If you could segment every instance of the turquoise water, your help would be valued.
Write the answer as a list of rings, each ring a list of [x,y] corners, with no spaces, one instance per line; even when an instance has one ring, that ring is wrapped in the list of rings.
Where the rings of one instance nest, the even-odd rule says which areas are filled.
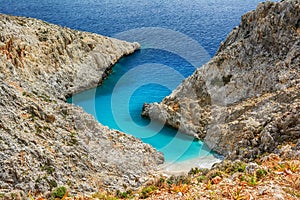
[[[154,0],[150,1],[134,0],[54,0],[50,1],[42,0],[0,0],[0,13],[25,16],[37,18],[79,30],[89,31],[130,41],[138,41],[142,45],[142,49],[130,56],[123,58],[114,67],[112,73],[102,86],[73,96],[72,102],[82,107],[89,113],[93,114],[99,122],[112,128],[120,130],[133,135],[152,145],[164,153],[167,161],[181,161],[212,154],[200,141],[195,141],[191,137],[184,135],[169,127],[163,127],[159,124],[140,117],[143,103],[160,101],[180,84],[182,80],[192,74],[195,69],[210,59],[215,53],[220,43],[233,28],[239,24],[241,15],[250,10],[254,9],[260,0],[243,1],[239,0],[176,0],[172,1],[166,0]]]
[[[176,64],[169,63],[168,66],[160,64],[154,63],[149,64],[150,60],[153,61],[154,50],[150,49],[143,49],[130,56],[126,57],[122,59],[114,66],[112,74],[104,81],[103,85],[97,88],[89,90],[73,96],[69,101],[84,108],[87,112],[92,114],[97,117],[98,121],[111,128],[120,130],[139,138],[143,141],[150,144],[163,153],[167,162],[177,161],[183,161],[188,159],[211,154],[209,149],[203,145],[202,141],[196,141],[191,137],[183,134],[169,127],[164,127],[160,124],[141,118],[142,106],[144,102],[160,101],[174,89],[180,83],[182,79],[176,79],[180,73],[176,74],[173,70],[177,68]],[[168,59],[177,59],[177,62],[185,63],[184,68],[193,68],[191,65],[175,55],[171,55],[166,52],[160,52],[161,55],[168,54]],[[163,84],[160,80],[163,76],[168,84]],[[142,73],[146,70],[143,68],[147,68],[147,73]]]

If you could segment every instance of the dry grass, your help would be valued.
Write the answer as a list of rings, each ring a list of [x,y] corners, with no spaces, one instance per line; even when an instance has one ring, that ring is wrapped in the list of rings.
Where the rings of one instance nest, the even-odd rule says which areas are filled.
[[[139,191],[121,192],[117,192],[113,193],[104,191],[100,191],[90,196],[82,196],[70,197],[67,192],[61,199],[64,200],[90,200],[94,199],[105,200],[130,199],[145,199],[154,200],[161,199],[165,200],[170,199],[183,199],[187,200],[200,199],[221,199],[240,200],[273,199],[300,199],[300,160],[293,160],[283,161],[276,155],[272,154],[264,159],[259,161],[260,164],[254,174],[247,174],[245,168],[246,164],[241,163],[229,165],[225,168],[215,169],[209,171],[205,170],[193,169],[189,175],[185,176],[165,178],[161,178],[154,184],[146,186]],[[28,193],[29,200],[43,200],[46,198],[38,197],[34,198]]]

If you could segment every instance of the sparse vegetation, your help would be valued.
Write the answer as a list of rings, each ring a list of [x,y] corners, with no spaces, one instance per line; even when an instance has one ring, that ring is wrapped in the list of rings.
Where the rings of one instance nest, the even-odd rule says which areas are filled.
[[[162,177],[157,180],[154,184],[143,187],[140,191],[134,191],[130,190],[123,192],[118,190],[114,192],[100,191],[89,197],[84,197],[83,200],[90,200],[94,199],[105,200],[132,199],[150,199],[152,200],[164,197],[167,199],[224,199],[241,200],[255,198],[267,198],[272,199],[273,192],[269,191],[270,185],[276,184],[285,199],[295,199],[300,198],[300,172],[298,164],[299,162],[295,160],[289,161],[283,161],[279,158],[274,158],[261,162],[262,164],[257,168],[253,174],[247,174],[246,170],[247,163],[238,162],[230,163],[225,162],[211,170],[199,169],[192,169],[187,176],[172,176],[168,178]],[[53,190],[52,195],[52,199],[75,199],[72,197],[67,197],[68,193],[66,187],[59,187]],[[43,166],[44,171],[53,172],[51,167]],[[37,184],[44,178],[49,183],[47,176],[36,180]],[[0,194],[2,197],[6,194]]]
[[[100,191],[96,193],[91,196],[91,199],[108,200],[118,200],[118,198],[111,194],[107,192]]]
[[[195,175],[200,173],[202,171],[200,169],[196,167],[197,168],[192,168],[189,172],[188,174],[191,175]]]
[[[70,138],[68,142],[68,145],[71,146],[76,145],[78,141],[77,137],[77,133],[73,131],[71,131],[70,136],[69,134]]]
[[[259,169],[256,171],[256,175],[257,179],[261,180],[263,178],[267,175],[268,172],[264,169]]]
[[[58,198],[62,199],[67,193],[67,189],[63,186],[56,188],[52,193],[52,197],[54,198]]]
[[[50,175],[56,170],[54,168],[46,164],[40,168],[43,169],[41,170],[48,172],[46,173]]]
[[[121,192],[118,190],[117,189],[116,196],[117,197],[122,199],[126,199],[132,197],[133,192],[132,191],[132,190],[127,191],[123,192]]]
[[[290,171],[294,173],[300,170],[300,162],[298,161],[293,160],[295,161],[290,161],[286,163],[286,168],[290,170],[292,170]]]
[[[186,176],[180,175],[182,176],[171,176],[167,181],[168,184],[171,185],[176,184],[174,185],[189,184],[191,182],[190,177],[191,176]]]
[[[152,185],[145,187],[142,189],[140,197],[143,199],[146,199],[147,198],[155,192],[158,188],[156,186]]]
[[[50,180],[46,178],[45,178],[49,185],[51,189],[57,187],[58,186],[56,181],[54,180]]]
[[[198,182],[203,182],[207,180],[207,179],[205,175],[200,175],[197,179]]]

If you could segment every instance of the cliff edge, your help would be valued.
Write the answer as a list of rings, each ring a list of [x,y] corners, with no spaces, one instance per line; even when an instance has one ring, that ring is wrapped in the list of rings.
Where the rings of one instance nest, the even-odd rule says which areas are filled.
[[[133,52],[139,48],[139,44],[126,42],[90,33],[76,31],[47,23],[36,19],[10,16],[1,14],[0,19],[0,157],[0,192],[8,192],[16,189],[35,194],[44,193],[58,186],[66,186],[70,192],[97,192],[99,188],[113,189],[118,190],[134,189],[146,182],[150,174],[156,171],[156,167],[163,162],[163,156],[150,146],[133,137],[100,125],[93,117],[74,105],[65,103],[65,97],[89,88],[97,86],[107,75],[110,69],[120,58]]]
[[[261,155],[265,152],[271,152],[284,153],[281,147],[285,147],[284,152],[292,156],[300,157],[300,29],[300,0],[288,0],[280,2],[268,2],[260,3],[256,9],[244,15],[239,26],[232,31],[221,45],[215,56],[206,64],[197,70],[160,103],[145,104],[142,115],[172,126],[185,133],[204,140],[210,148],[232,159],[240,158],[246,160],[251,160]]]

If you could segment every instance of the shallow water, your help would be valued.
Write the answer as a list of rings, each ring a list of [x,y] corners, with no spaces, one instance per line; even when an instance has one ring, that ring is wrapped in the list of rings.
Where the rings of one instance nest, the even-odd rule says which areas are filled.
[[[203,146],[202,141],[194,141],[192,137],[180,133],[169,127],[164,127],[157,123],[141,118],[142,106],[144,102],[160,101],[163,97],[167,95],[178,85],[181,80],[176,79],[180,74],[172,68],[161,64],[153,63],[150,64],[145,60],[148,54],[150,60],[152,60],[153,50],[143,50],[143,49],[131,56],[124,58],[113,68],[113,72],[107,80],[105,80],[103,85],[97,88],[86,91],[72,97],[72,102],[84,108],[89,113],[93,114],[103,124],[115,129],[120,130],[140,138],[145,142],[150,144],[164,153],[167,162],[171,162],[176,160],[181,161],[210,154],[210,150]],[[165,79],[165,84],[157,77],[170,77]],[[137,65],[137,60],[142,60],[147,63]],[[159,83],[168,86],[168,87],[157,84]],[[173,81],[168,81],[170,79]]]
[[[260,0],[243,1],[239,0],[198,0],[194,1],[184,0],[155,0],[151,1],[139,0],[71,0],[60,1],[56,0],[49,1],[43,0],[17,0],[0,0],[1,5],[0,9],[1,13],[33,17],[72,28],[112,36],[130,41],[138,41],[142,45],[142,49],[130,56],[123,58],[115,66],[112,73],[102,86],[73,96],[72,102],[84,108],[87,112],[92,114],[103,124],[133,135],[152,145],[159,150],[163,152],[168,163],[173,161],[191,164],[197,162],[208,162],[207,158],[211,159],[212,152],[200,141],[196,141],[191,137],[184,135],[169,127],[163,127],[159,124],[140,118],[143,102],[156,102],[160,101],[179,85],[182,80],[192,74],[194,70],[210,59],[216,51],[220,43],[233,28],[239,24],[241,15],[247,11],[254,9]]]

